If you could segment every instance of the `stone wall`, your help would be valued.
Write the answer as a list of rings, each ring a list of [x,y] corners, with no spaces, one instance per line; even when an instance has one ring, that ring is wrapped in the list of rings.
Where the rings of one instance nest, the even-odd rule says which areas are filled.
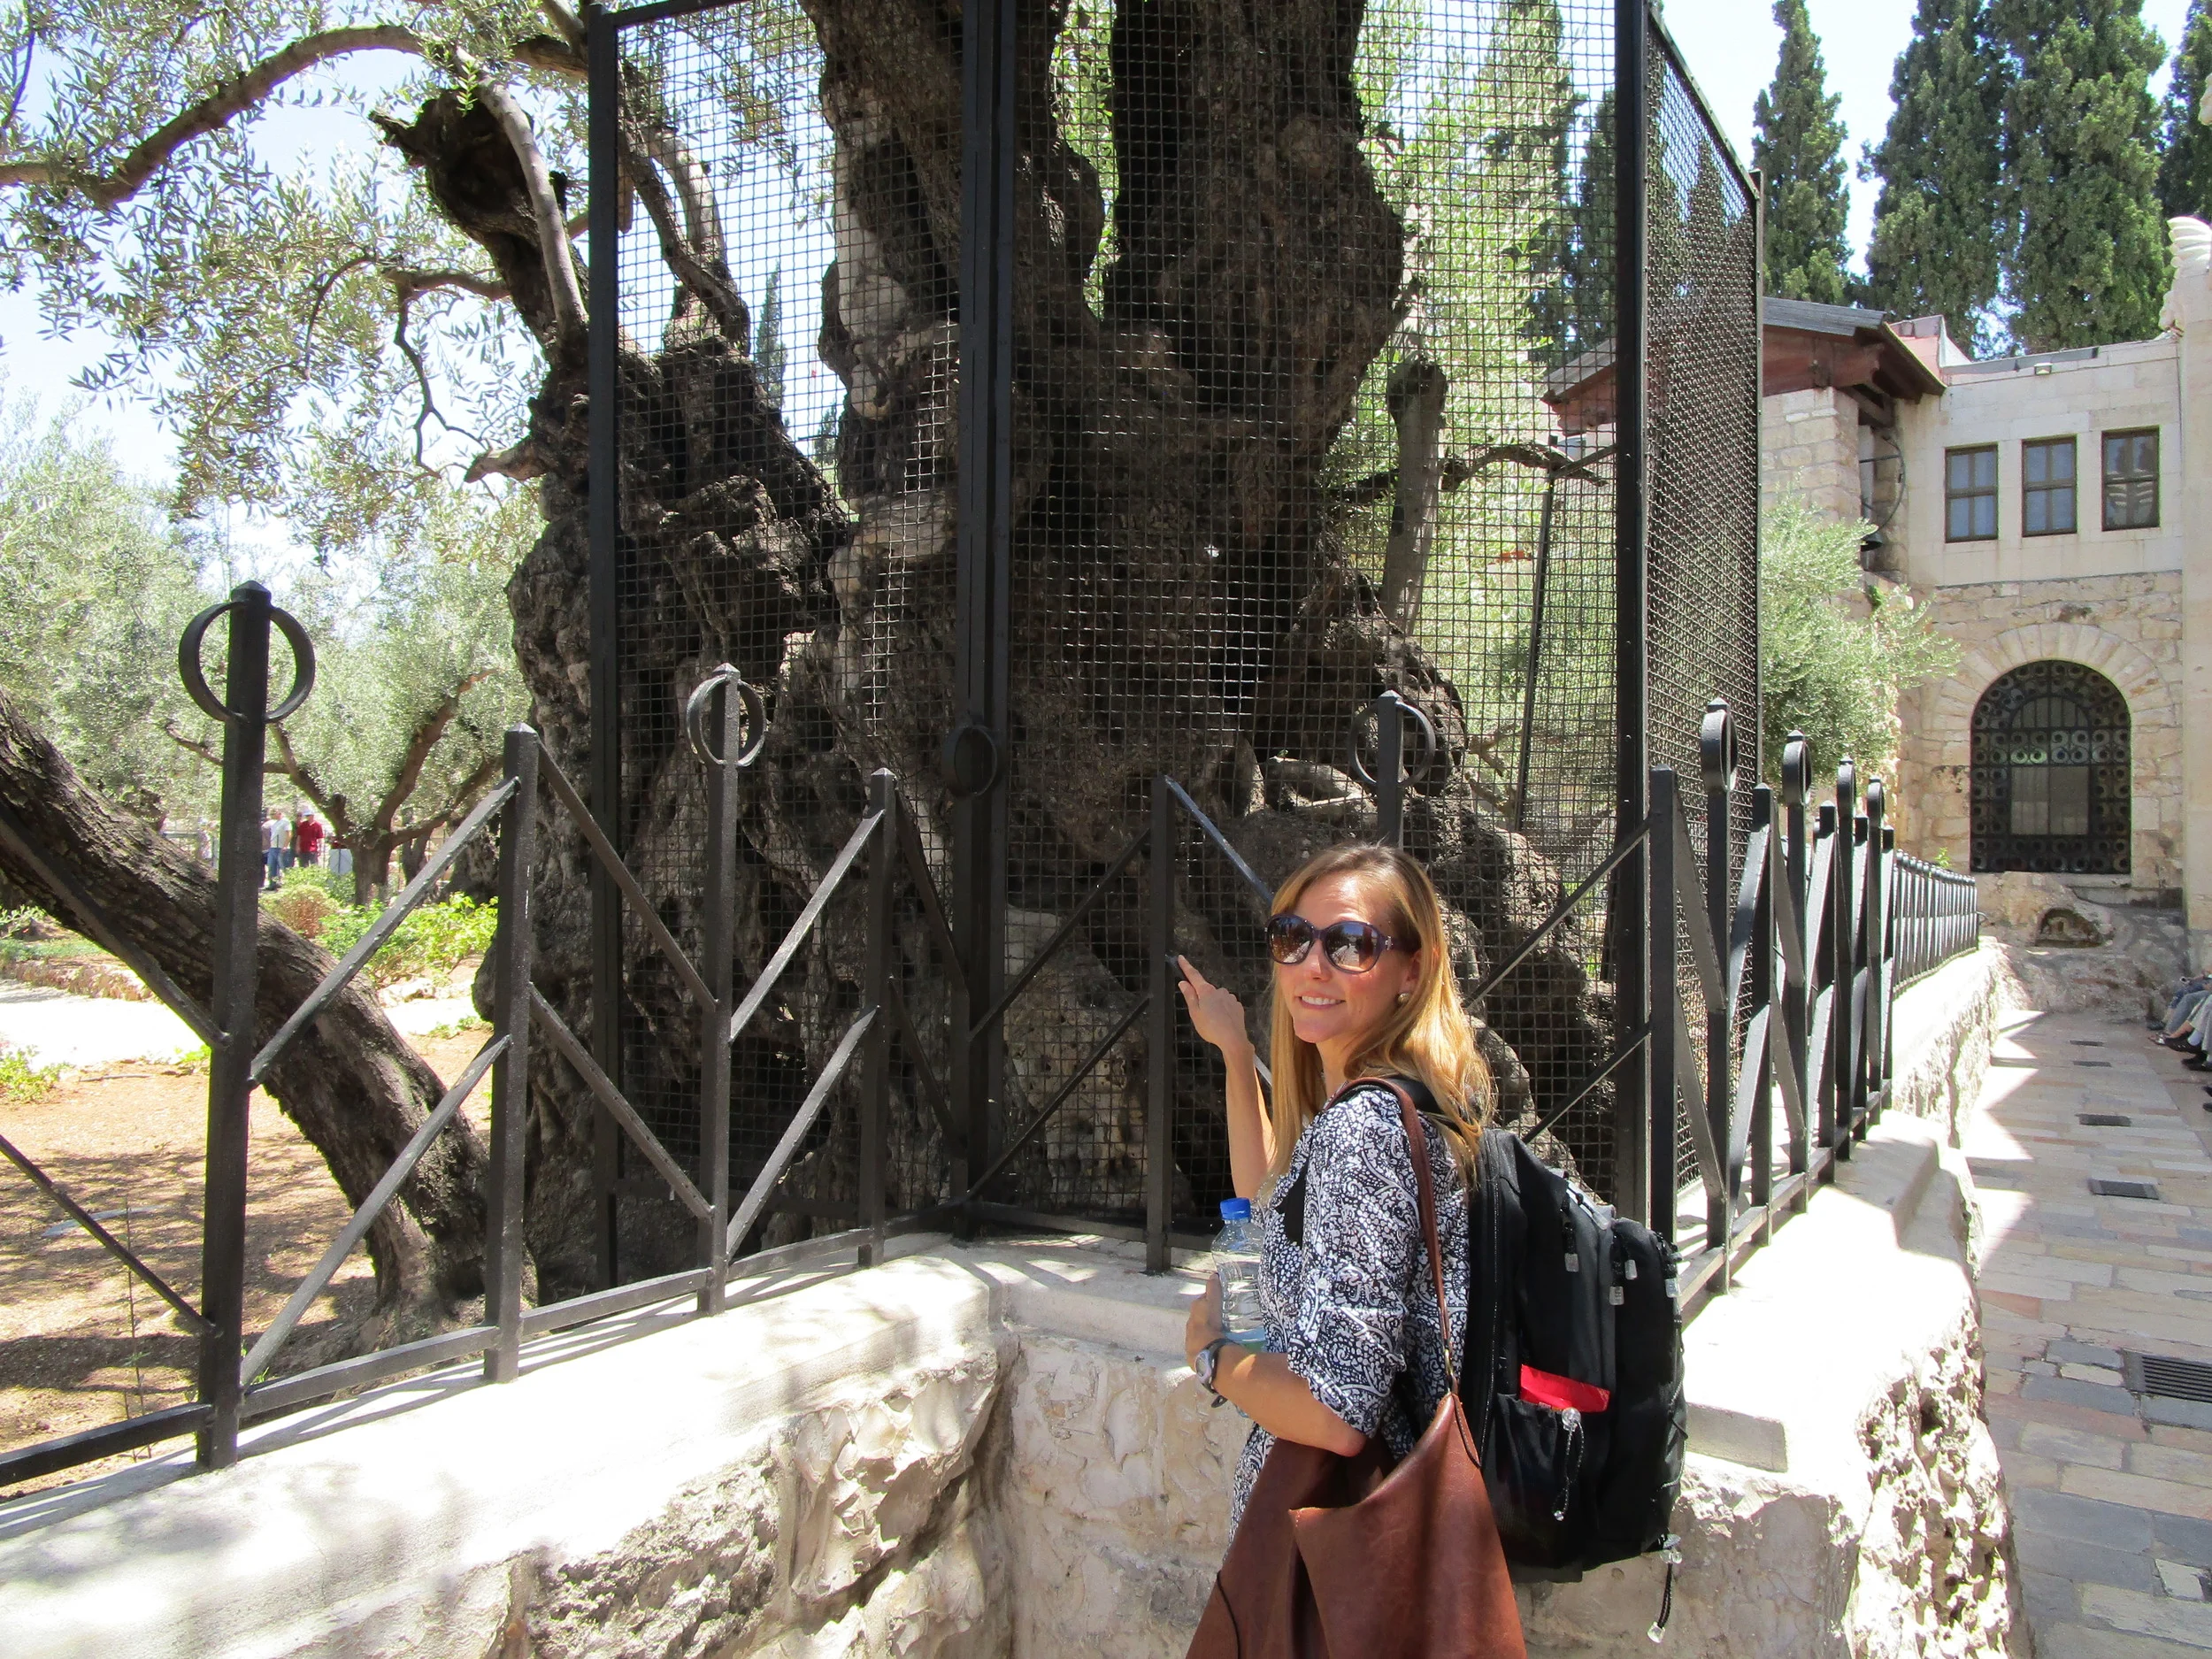
[[[1793,496],[1839,520],[1855,521],[1861,517],[1859,409],[1847,393],[1832,388],[1812,388],[1765,397],[1762,403],[1762,507],[1770,507],[1778,499]]]
[[[2182,578],[2176,572],[1961,586],[1922,592],[1942,633],[1962,649],[1958,672],[1908,693],[1901,706],[1903,732],[1897,790],[1893,793],[1900,847],[1925,858],[1947,856],[1954,869],[1970,868],[1970,727],[1974,706],[1993,681],[2021,663],[2052,658],[2086,664],[2112,680],[2129,703],[2133,774],[2131,872],[2122,885],[2144,896],[2169,895],[2181,886],[2185,804],[2178,672]]]

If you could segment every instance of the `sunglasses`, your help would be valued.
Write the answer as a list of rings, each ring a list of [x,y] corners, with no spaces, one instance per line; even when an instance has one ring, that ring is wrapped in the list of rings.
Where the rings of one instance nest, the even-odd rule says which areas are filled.
[[[1363,921],[1342,921],[1320,929],[1297,914],[1284,913],[1271,918],[1266,929],[1269,952],[1276,964],[1290,967],[1304,961],[1317,940],[1321,942],[1325,956],[1336,968],[1354,973],[1371,971],[1384,954],[1400,942]]]

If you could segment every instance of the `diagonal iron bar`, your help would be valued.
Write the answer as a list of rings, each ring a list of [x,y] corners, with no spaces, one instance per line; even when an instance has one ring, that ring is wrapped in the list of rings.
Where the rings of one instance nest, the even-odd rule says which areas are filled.
[[[1073,1070],[1050,1099],[972,1184],[962,1202],[972,1202],[1033,1137],[1110,1049],[1147,1011],[1150,1000],[1149,995],[1138,999],[1121,1020]]]
[[[1686,1015],[1678,999],[1673,1012],[1676,1023],[1675,1066],[1682,1108],[1706,1194],[1715,1198],[1724,1196],[1729,1190],[1712,1124],[1703,1106],[1706,1085],[1698,1073]]]
[[[0,1151],[17,1164],[42,1191],[168,1303],[194,1335],[213,1335],[215,1327],[125,1245],[111,1235],[89,1212],[65,1194],[34,1162],[4,1138],[0,1136]]]
[[[432,886],[458,857],[482,826],[513,795],[516,785],[508,780],[486,796],[346,953],[250,1062],[246,1079],[250,1084],[258,1083],[298,1033],[324,1010],[404,920],[426,898]]]
[[[1760,1087],[1760,1069],[1764,1060],[1770,1033],[1771,1008],[1762,1005],[1747,1022],[1735,1096],[1731,1113],[1729,1155],[1732,1164],[1748,1143],[1749,1116],[1756,1104]]]
[[[444,1129],[511,1041],[503,1033],[488,1041],[373,1189],[242,1364],[241,1387],[250,1387],[273,1359],[309,1308],[381,1214],[440,1133]]]
[[[957,944],[947,918],[910,810],[902,810],[898,815],[899,849],[922,907],[926,925],[939,945],[945,969],[956,996],[964,995],[967,987],[960,964]]]
[[[1726,981],[1728,1008],[1740,1007],[1742,985],[1755,930],[1756,912],[1769,859],[1770,828],[1763,826],[1752,832],[1747,844],[1735,910],[1731,921]]]
[[[1792,989],[1802,988],[1807,984],[1803,964],[1804,944],[1800,912],[1800,898],[1790,880],[1784,879],[1774,883],[1776,928],[1784,964],[1785,983]]]
[[[1685,813],[1678,795],[1673,826],[1675,841],[1676,891],[1707,1011],[1720,1012],[1727,1006],[1723,1001],[1724,988],[1717,946],[1705,910],[1704,895],[1698,890],[1697,868]],[[1696,1097],[1701,1099],[1704,1092],[1701,1087]],[[1724,880],[1724,872],[1714,878]]]
[[[529,991],[531,1012],[595,1096],[620,1125],[677,1197],[698,1218],[705,1220],[712,1208],[626,1099],[609,1079],[575,1035],[534,987]]]
[[[970,1033],[971,1041],[979,1037],[999,1020],[1079,924],[1110,884],[1120,876],[1149,838],[1149,828],[1138,832],[1086,893],[1042,947],[1034,953],[1018,977],[987,1013],[976,1022]]]
[[[931,1066],[902,993],[895,976],[888,986],[889,1005],[900,1035],[923,1085],[925,1097],[949,1145],[957,1145],[962,1139],[951,1115],[949,1095]]]
[[[1563,899],[1501,964],[1484,978],[1465,1001],[1470,1010],[1529,957],[1552,930],[1577,908],[1601,880],[1607,877],[1644,841],[1645,831],[1640,826],[1628,839],[1621,842]]]
[[[1272,905],[1272,890],[1260,879],[1220,830],[1179,785],[1171,779],[1167,780],[1169,789],[1211,843],[1231,864],[1234,871],[1257,897],[1263,907]]]
[[[870,1007],[855,1018],[780,1140],[764,1167],[753,1182],[728,1227],[726,1251],[733,1256],[842,1075],[864,1038],[878,1017],[879,1010]]]
[[[1583,1083],[1570,1100],[1540,1122],[1525,1140],[1532,1142],[1556,1126],[1565,1117],[1606,1081],[1623,1065],[1640,1052],[1647,1042],[1647,1032],[1639,1031]]]
[[[703,978],[662,921],[657,910],[549,749],[540,743],[540,773],[567,810],[600,863],[630,903],[630,907],[698,1005],[710,1007],[715,1000]]]
[[[219,1041],[219,1033],[208,1010],[179,987],[153,958],[127,940],[102,907],[61,868],[46,857],[27,830],[4,803],[0,803],[0,839],[6,840],[42,880],[76,911],[84,933],[127,964],[211,1048]]]
[[[730,1040],[734,1041],[756,1015],[797,952],[803,941],[876,831],[883,814],[872,811],[863,819],[834,860],[777,949],[733,1014],[730,1026]]]
[[[1809,893],[1804,910],[1802,945],[1809,965],[1820,956],[1821,937],[1825,927],[1829,900],[1834,886],[1831,878],[1835,839],[1832,834],[1816,839],[1809,882]]]

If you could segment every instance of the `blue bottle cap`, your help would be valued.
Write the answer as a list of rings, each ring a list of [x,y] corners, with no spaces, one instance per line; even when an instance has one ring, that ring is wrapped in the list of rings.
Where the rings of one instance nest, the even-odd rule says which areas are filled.
[[[1221,1202],[1220,1211],[1223,1221],[1248,1220],[1251,1213],[1250,1201],[1241,1198],[1231,1198]]]

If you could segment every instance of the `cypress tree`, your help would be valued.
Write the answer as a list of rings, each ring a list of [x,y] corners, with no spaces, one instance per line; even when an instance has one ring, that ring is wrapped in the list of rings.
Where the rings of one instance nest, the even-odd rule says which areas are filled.
[[[2141,20],[2139,0],[1991,0],[1991,28],[2011,55],[2013,72],[2004,98],[2005,154],[2012,175],[2015,241],[2004,269],[2013,339],[2022,349],[2041,352],[2153,335],[2170,274],[2170,257],[2157,192],[2156,111],[2147,81],[2164,57],[2160,38]]]
[[[2200,105],[2212,77],[2212,13],[2208,12],[2206,0],[2192,0],[2181,46],[2174,57],[2169,90],[2162,112],[2162,136],[2158,192],[2163,213],[2169,218],[2184,215],[2212,219],[2212,129],[2199,118]]]
[[[1774,16],[1785,35],[1772,86],[1759,95],[1755,109],[1754,165],[1764,173],[1767,199],[1766,258],[1768,294],[1782,297],[1842,304],[1848,298],[1846,173],[1841,153],[1845,133],[1838,116],[1840,96],[1826,93],[1822,56],[1802,0],[1775,0]]]
[[[1944,314],[1953,339],[1978,354],[1996,343],[1989,312],[1999,293],[2005,227],[1999,151],[2006,65],[1986,34],[1984,0],[1919,0],[1912,40],[1897,60],[1890,88],[1895,108],[1882,142],[1867,155],[1867,173],[1882,180],[1868,254],[1868,303],[1905,316]]]

